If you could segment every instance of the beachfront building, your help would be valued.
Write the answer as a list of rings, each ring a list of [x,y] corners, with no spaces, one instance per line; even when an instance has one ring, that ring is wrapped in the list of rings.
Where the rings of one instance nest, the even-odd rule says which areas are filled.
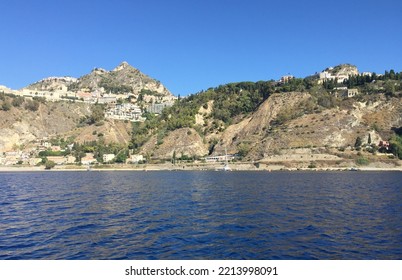
[[[103,163],[108,163],[112,161],[115,157],[115,154],[104,154],[102,160],[103,158]]]

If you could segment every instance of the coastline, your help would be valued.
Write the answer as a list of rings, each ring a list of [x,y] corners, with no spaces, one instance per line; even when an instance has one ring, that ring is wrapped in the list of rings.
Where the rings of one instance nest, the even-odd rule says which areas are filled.
[[[222,164],[212,163],[194,163],[190,164],[180,164],[176,165],[170,164],[155,164],[133,165],[123,165],[93,166],[89,169],[85,166],[65,165],[61,166],[57,166],[53,169],[47,170],[42,166],[0,166],[0,173],[3,172],[74,172],[121,171],[134,171],[138,172],[157,171],[218,171],[222,168]],[[302,171],[308,172],[317,171],[398,171],[402,172],[402,165],[396,166],[383,165],[379,164],[366,166],[345,165],[339,166],[321,166],[312,168],[306,167],[297,167],[289,165],[275,164],[265,164],[244,162],[242,163],[234,163],[230,164],[232,171],[257,171],[255,172]]]

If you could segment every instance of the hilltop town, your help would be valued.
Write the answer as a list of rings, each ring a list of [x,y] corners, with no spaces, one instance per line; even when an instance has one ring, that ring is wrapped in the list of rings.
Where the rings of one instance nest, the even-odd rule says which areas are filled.
[[[330,168],[342,169],[358,168],[400,168],[402,153],[401,129],[402,125],[401,74],[391,70],[381,74],[366,72],[359,73],[356,66],[344,64],[329,68],[304,78],[287,75],[276,81],[244,82],[227,84],[178,99],[159,82],[145,75],[125,62],[110,71],[97,68],[80,78],[64,77],[46,78],[19,90],[13,90],[0,85],[0,165],[9,167],[62,168],[77,168],[81,166],[125,168],[159,168],[173,169],[192,168],[196,169],[215,168],[227,160],[239,169],[293,169]]]

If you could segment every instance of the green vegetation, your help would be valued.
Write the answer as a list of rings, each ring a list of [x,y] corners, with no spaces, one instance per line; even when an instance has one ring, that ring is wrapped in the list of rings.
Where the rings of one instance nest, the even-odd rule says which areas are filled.
[[[25,109],[29,110],[34,112],[38,110],[40,105],[39,101],[35,100],[28,100],[30,99],[26,100],[25,105]]]
[[[359,150],[360,149],[362,144],[362,140],[360,136],[358,136],[355,141],[354,147]]]
[[[55,167],[56,165],[57,164],[53,161],[49,160],[47,161],[46,161],[45,165],[45,169],[49,170]]]
[[[104,116],[105,106],[101,104],[96,104],[91,106],[91,114],[90,116],[86,116],[81,118],[79,123],[78,126],[82,126],[96,124],[94,125],[99,126],[103,125]]]
[[[16,96],[14,99],[13,97],[12,104],[14,107],[20,107],[24,102],[24,98],[20,96]]]
[[[356,159],[356,164],[361,165],[368,165],[370,163],[368,159],[362,156],[360,156],[360,157]]]
[[[99,87],[103,87],[105,90],[105,91],[109,93],[120,94],[131,92],[133,92],[133,88],[130,86],[119,84],[110,79],[103,77],[99,84]]]
[[[395,155],[397,157],[402,160],[402,127],[398,129],[396,129],[396,135],[392,136],[392,137],[390,140],[390,149],[391,153]]]

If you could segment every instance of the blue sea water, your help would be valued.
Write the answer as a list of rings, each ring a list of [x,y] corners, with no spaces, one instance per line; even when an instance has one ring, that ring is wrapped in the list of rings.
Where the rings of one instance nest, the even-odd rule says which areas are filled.
[[[94,172],[64,172],[0,173],[0,259],[202,259],[402,259],[402,172],[187,172]]]

